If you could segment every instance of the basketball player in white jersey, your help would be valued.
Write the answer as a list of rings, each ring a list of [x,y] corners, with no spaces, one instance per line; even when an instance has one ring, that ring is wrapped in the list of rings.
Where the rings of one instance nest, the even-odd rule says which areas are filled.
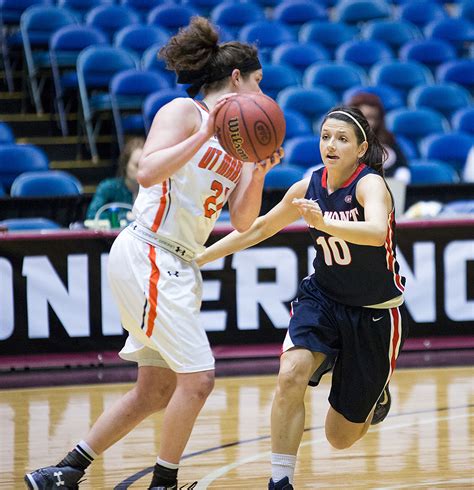
[[[189,98],[178,98],[163,107],[156,116],[145,145],[137,176],[140,188],[134,207],[135,221],[119,235],[112,247],[109,258],[109,283],[119,307],[122,325],[130,333],[120,357],[138,362],[138,379],[133,389],[101,415],[87,436],[58,465],[33,471],[24,477],[30,489],[63,488],[76,489],[86,469],[96,457],[128,433],[147,416],[165,408],[160,448],[149,489],[176,489],[178,466],[197,416],[214,385],[214,360],[204,328],[199,323],[202,282],[200,271],[192,259],[202,250],[223,206],[228,200],[232,225],[239,231],[247,230],[259,214],[265,174],[280,161],[281,154],[276,152],[270,160],[247,165],[226,154],[213,135],[214,116],[230,93],[260,92],[259,83],[263,76],[255,47],[236,42],[218,44],[218,34],[205,18],[195,17],[188,28],[179,32],[160,51],[160,55],[178,75],[178,83],[190,84],[187,92],[193,97],[202,90],[204,96],[201,103]]]

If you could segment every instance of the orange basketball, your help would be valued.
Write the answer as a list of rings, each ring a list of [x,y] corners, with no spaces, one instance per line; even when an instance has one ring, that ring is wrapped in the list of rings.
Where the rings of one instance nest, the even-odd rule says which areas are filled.
[[[219,142],[226,152],[232,156],[242,161],[257,162],[270,157],[281,145],[285,136],[286,124],[282,110],[272,98],[260,93],[242,93],[229,98],[216,115],[214,129]]]

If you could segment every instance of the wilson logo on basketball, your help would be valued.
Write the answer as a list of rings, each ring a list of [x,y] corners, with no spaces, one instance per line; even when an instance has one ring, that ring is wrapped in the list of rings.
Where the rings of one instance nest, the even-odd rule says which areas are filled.
[[[266,145],[270,143],[271,137],[271,133],[269,127],[262,121],[257,121],[254,126],[255,135],[256,135],[258,142],[262,145]]]
[[[229,120],[228,125],[229,130],[233,147],[239,156],[242,161],[248,161],[249,158],[243,147],[244,140],[241,136],[240,132],[239,121],[236,117]]]

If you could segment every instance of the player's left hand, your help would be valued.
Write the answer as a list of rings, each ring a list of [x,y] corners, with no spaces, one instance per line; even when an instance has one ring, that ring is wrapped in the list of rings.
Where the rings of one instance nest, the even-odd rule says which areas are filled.
[[[264,176],[274,167],[279,164],[284,156],[284,151],[282,147],[281,147],[271,155],[272,156],[264,160],[255,163],[254,168],[254,173],[260,174]]]
[[[295,198],[292,202],[298,209],[302,217],[306,222],[309,226],[317,229],[321,229],[324,224],[324,219],[322,211],[319,205],[316,201],[310,199],[302,198]]]

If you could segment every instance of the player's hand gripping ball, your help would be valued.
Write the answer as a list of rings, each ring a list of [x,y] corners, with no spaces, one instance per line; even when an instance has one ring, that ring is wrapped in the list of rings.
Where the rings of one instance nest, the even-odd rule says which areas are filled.
[[[218,141],[227,153],[237,159],[246,162],[256,162],[264,160],[270,157],[281,147],[285,134],[286,124],[283,112],[273,99],[263,94],[250,92],[238,94],[229,97],[219,110],[215,117],[214,128]]]

